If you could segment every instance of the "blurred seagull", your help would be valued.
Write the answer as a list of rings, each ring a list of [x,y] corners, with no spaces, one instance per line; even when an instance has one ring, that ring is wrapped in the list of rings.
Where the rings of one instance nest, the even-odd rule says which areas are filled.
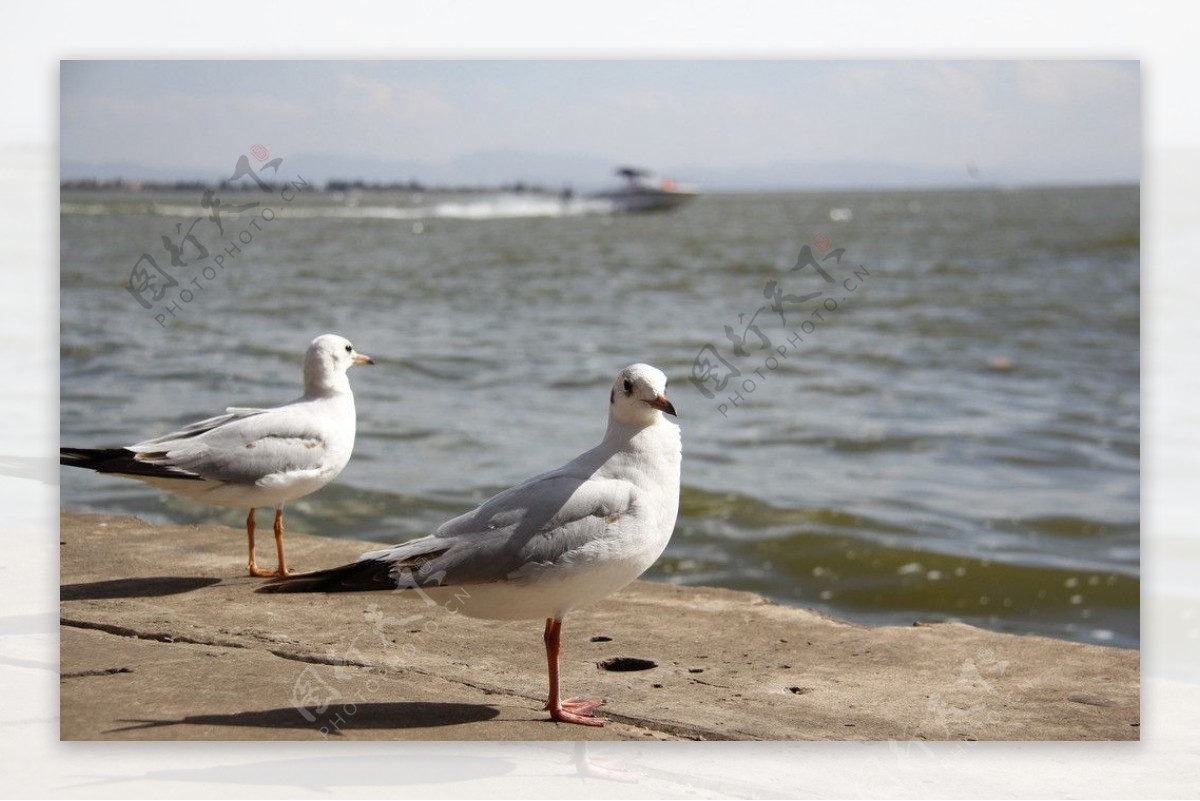
[[[644,572],[663,553],[675,526],[680,494],[681,439],[679,428],[661,415],[677,413],[665,394],[667,378],[659,369],[636,363],[620,371],[610,393],[607,431],[601,443],[558,469],[537,476],[491,498],[476,509],[442,524],[432,535],[365,554],[352,564],[274,581],[259,588],[258,592],[327,592],[411,589],[434,600],[452,597],[457,587],[469,586],[468,599],[459,610],[470,616],[498,620],[545,619],[544,639],[549,677],[549,699],[545,707],[555,721],[598,726],[607,721],[593,713],[604,701],[559,697],[560,628],[567,612],[623,588]]]
[[[247,526],[250,576],[288,576],[283,543],[283,503],[303,497],[329,484],[346,466],[353,450],[356,428],[356,410],[346,370],[354,364],[375,364],[369,356],[357,353],[351,343],[340,335],[326,334],[311,341],[304,359],[304,395],[289,403],[269,409],[229,408],[225,414],[196,422],[172,433],[122,448],[94,449],[60,448],[60,464],[133,478],[207,504],[248,509]],[[278,559],[277,571],[266,571],[255,566],[255,506],[275,506],[274,532]]]

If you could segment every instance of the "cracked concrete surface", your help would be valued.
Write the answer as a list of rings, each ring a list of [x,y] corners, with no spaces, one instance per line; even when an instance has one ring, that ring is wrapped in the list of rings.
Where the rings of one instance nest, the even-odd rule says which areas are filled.
[[[775,740],[1131,740],[1139,737],[1139,652],[994,633],[959,624],[867,628],[772,604],[753,594],[641,582],[566,618],[561,676],[565,693],[608,698],[602,713],[613,722],[601,729],[552,723],[542,710],[546,680],[540,621],[494,623],[457,613],[470,597],[433,606],[414,593],[260,595],[252,592],[262,581],[244,576],[244,531],[216,526],[153,526],[136,519],[64,513],[61,518],[61,737],[66,740],[124,739],[317,740],[327,739],[570,740],[770,739]],[[342,564],[375,544],[291,534],[286,535],[290,556],[299,570]]]

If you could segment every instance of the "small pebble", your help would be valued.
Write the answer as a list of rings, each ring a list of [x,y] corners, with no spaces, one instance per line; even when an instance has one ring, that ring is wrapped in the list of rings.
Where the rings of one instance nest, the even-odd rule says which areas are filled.
[[[1015,363],[1011,357],[999,355],[989,359],[988,363],[988,367],[994,370],[1000,370],[1004,371],[1014,369]]]

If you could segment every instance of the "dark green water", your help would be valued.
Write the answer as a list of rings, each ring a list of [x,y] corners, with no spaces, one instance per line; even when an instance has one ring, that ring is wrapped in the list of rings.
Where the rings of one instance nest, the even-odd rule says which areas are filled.
[[[1131,646],[1139,642],[1139,193],[1136,187],[1104,188],[710,196],[671,216],[568,215],[552,200],[382,197],[337,198],[301,191],[289,202],[277,196],[225,198],[261,206],[224,217],[222,239],[195,194],[64,193],[62,218],[61,426],[64,445],[111,445],[134,441],[233,405],[269,405],[298,395],[301,352],[317,333],[341,332],[380,364],[352,372],[360,416],[356,455],[337,483],[288,507],[292,530],[391,542],[416,536],[512,483],[559,464],[595,443],[603,431],[609,382],[620,366],[645,360],[667,371],[685,439],[682,511],[672,544],[649,578],[739,588],[871,624],[954,618],[1001,630]],[[63,469],[62,504],[67,509],[137,514],[150,520],[240,522],[243,515],[170,498],[142,485]],[[122,287],[143,251],[180,282],[147,311]],[[172,267],[161,237],[178,241],[198,217],[194,233],[210,255],[184,248],[185,267]],[[804,244],[820,259],[829,283],[813,267],[792,270]],[[700,389],[690,381],[703,354],[718,372]],[[210,281],[203,272],[232,241],[239,246]]]

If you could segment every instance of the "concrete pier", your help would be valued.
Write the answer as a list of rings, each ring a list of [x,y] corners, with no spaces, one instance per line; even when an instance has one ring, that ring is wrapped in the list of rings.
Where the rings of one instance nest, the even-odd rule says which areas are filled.
[[[245,531],[218,526],[157,526],[132,518],[63,513],[61,520],[61,735],[63,740],[675,740],[1135,740],[1139,738],[1139,652],[1132,650],[989,632],[959,623],[867,628],[735,591],[641,582],[568,616],[563,629],[562,680],[564,694],[606,698],[603,729],[554,723],[543,710],[547,682],[541,621],[496,623],[461,614],[470,597],[433,604],[416,593],[254,594],[262,580],[245,576]],[[289,564],[299,571],[343,564],[378,544],[287,533]],[[270,537],[264,537],[263,565],[274,564]]]

